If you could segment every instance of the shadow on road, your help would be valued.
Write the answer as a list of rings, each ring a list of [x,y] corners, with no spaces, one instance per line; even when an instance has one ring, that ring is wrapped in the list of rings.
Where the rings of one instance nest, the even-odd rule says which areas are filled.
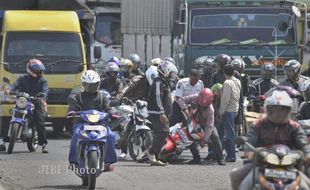
[[[66,189],[64,190],[69,189],[88,189],[87,187],[79,185],[48,185],[44,186],[33,187],[30,189]],[[105,188],[100,188],[96,187],[96,189],[107,189]]]

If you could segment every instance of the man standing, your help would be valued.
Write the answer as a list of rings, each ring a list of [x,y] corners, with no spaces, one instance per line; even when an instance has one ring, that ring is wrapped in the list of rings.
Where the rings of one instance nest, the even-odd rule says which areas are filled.
[[[159,77],[155,78],[150,89],[148,100],[149,118],[153,125],[154,134],[154,138],[150,148],[146,152],[150,161],[152,165],[165,166],[166,164],[158,160],[157,159],[160,152],[165,142],[165,140],[169,133],[169,121],[167,116],[171,113],[171,93],[170,88],[169,81],[172,75],[178,73],[178,71],[174,64],[168,61],[162,61],[158,67],[158,71]]]
[[[241,90],[241,85],[240,81],[236,78],[234,76],[234,67],[232,64],[229,64],[225,65],[223,70],[226,79],[223,85],[223,92],[221,98],[221,104],[219,109],[219,113],[222,119],[222,132],[220,135],[220,137],[223,143],[223,136],[225,136],[226,140],[225,146],[223,145],[225,148],[227,152],[227,156],[225,160],[227,162],[235,162],[236,160],[235,149],[235,141],[234,143],[235,135],[235,126],[234,122],[235,118],[237,115],[239,107],[239,103]]]
[[[172,112],[170,118],[170,124],[171,126],[175,125],[175,124],[183,121],[183,119],[184,119],[180,109],[176,101],[181,97],[198,94],[204,87],[204,85],[202,81],[200,79],[200,74],[198,70],[196,69],[191,69],[190,74],[189,72],[189,77],[179,80],[176,86],[175,96],[175,100],[172,107]]]

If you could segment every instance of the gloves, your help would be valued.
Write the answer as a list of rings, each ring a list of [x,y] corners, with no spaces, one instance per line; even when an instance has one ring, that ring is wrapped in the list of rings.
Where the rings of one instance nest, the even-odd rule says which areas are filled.
[[[76,112],[75,111],[71,111],[67,113],[67,116],[71,116],[71,117],[76,115]]]
[[[161,114],[160,117],[160,122],[165,125],[169,124],[169,121],[166,115],[165,114]]]

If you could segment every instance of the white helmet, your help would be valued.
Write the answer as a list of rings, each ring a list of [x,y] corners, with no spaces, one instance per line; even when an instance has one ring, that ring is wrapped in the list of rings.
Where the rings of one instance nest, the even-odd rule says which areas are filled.
[[[92,93],[97,92],[99,90],[100,82],[100,77],[98,73],[93,70],[87,70],[86,72],[82,74],[81,79],[82,86],[84,91]]]
[[[277,90],[273,91],[272,95],[266,98],[265,103],[264,101],[264,106],[267,112],[269,106],[280,106],[287,107],[291,109],[293,108],[293,101],[292,99],[286,91],[282,91]]]
[[[145,74],[146,74],[146,77],[150,85],[151,86],[153,82],[153,81],[157,76],[158,78],[158,75],[157,66],[151,65],[147,70]]]
[[[301,86],[300,89],[302,95],[305,101],[310,101],[310,79],[309,79],[305,81],[304,81]]]
[[[157,69],[158,73],[162,74],[165,78],[167,78],[171,76],[169,75],[173,72],[177,74],[178,74],[178,70],[174,64],[169,61],[162,61],[158,67]]]
[[[160,58],[153,58],[151,61],[151,65],[158,66],[162,61],[162,59]]]

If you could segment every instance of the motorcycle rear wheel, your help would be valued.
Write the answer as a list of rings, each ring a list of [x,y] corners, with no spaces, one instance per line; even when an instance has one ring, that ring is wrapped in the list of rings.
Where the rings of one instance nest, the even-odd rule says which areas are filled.
[[[27,147],[30,152],[32,152],[36,151],[36,150],[38,146],[38,139],[37,132],[34,128],[33,130],[33,136],[30,140],[29,138],[27,142]]]
[[[20,124],[16,123],[13,123],[11,127],[11,131],[9,143],[8,149],[7,153],[10,154],[13,152],[14,147],[18,133],[19,128]]]

